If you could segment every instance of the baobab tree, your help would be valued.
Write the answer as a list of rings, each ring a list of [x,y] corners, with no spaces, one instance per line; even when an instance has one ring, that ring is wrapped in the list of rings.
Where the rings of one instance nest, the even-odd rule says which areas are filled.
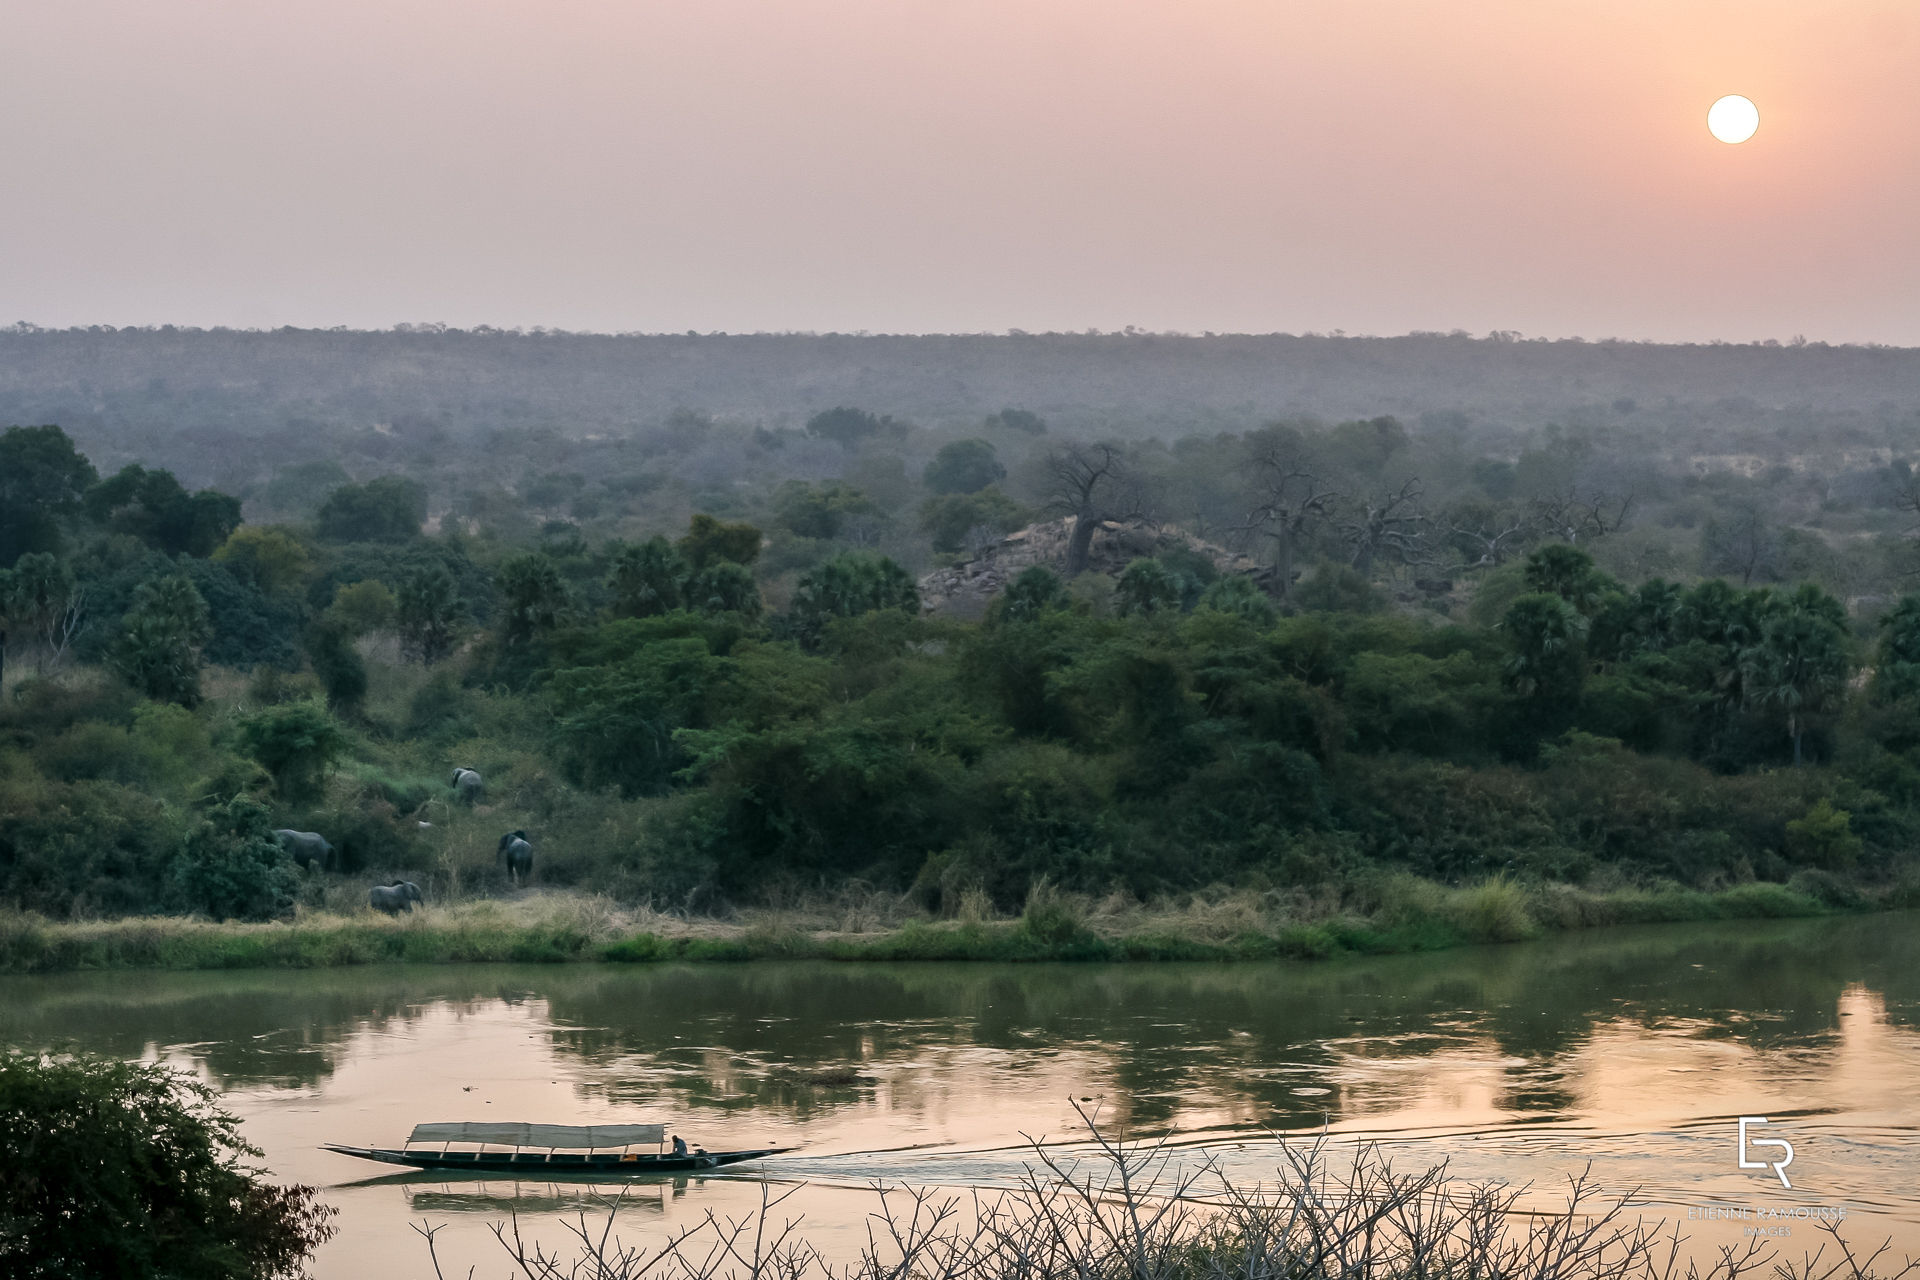
[[[1250,513],[1236,531],[1246,536],[1272,540],[1279,596],[1284,600],[1292,588],[1294,556],[1300,547],[1310,542],[1315,531],[1331,519],[1342,496],[1328,485],[1297,432],[1278,429],[1263,434],[1266,438],[1250,459],[1255,495]]]
[[[1418,478],[1406,480],[1398,489],[1370,494],[1344,503],[1336,515],[1336,524],[1353,549],[1352,568],[1370,578],[1376,560],[1383,555],[1409,565],[1425,557],[1427,516],[1421,506],[1423,491]]]
[[[1048,482],[1047,506],[1075,519],[1074,528],[1068,544],[1065,572],[1070,578],[1086,570],[1093,533],[1102,521],[1138,517],[1144,514],[1144,503],[1139,484],[1131,472],[1118,445],[1104,443],[1088,445],[1077,444],[1049,453],[1044,464]]]

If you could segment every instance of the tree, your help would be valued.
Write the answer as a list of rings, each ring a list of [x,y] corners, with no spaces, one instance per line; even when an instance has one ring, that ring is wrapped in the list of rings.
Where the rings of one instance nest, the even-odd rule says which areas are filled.
[[[878,416],[866,410],[842,406],[816,413],[807,422],[804,429],[808,435],[838,443],[844,448],[850,448],[863,441],[883,434],[904,435],[904,427],[889,417]]]
[[[613,597],[613,611],[616,616],[642,618],[663,614],[684,606],[686,584],[691,572],[685,560],[665,538],[656,536],[644,543],[623,546],[615,553],[608,585]]]
[[[11,427],[0,433],[0,569],[12,565],[21,555],[31,552],[57,553],[61,546],[58,519],[79,510],[84,492],[98,480],[95,469],[57,425]]]
[[[1447,541],[1461,554],[1464,569],[1498,568],[1533,535],[1530,523],[1517,508],[1499,501],[1470,497],[1456,501],[1446,509],[1440,521],[1448,531]]]
[[[747,523],[725,523],[706,513],[698,513],[691,518],[688,533],[675,545],[691,570],[698,571],[718,561],[750,566],[760,553],[764,536],[759,529]]]
[[[0,1271],[23,1280],[63,1277],[193,1277],[197,1280],[270,1280],[298,1277],[310,1252],[333,1235],[329,1209],[310,1186],[277,1186],[256,1163],[263,1154],[242,1139],[238,1119],[220,1107],[218,1092],[189,1073],[162,1065],[87,1054],[52,1056],[8,1050],[0,1056]]]
[[[316,528],[320,538],[337,542],[380,541],[402,541],[418,536],[427,511],[427,493],[421,484],[404,476],[379,476],[363,484],[348,484],[332,490],[316,513]]]
[[[735,613],[749,618],[758,617],[762,607],[758,586],[750,570],[744,565],[722,559],[695,573],[689,578],[686,589],[686,600],[689,608],[703,614]]]
[[[1742,586],[1750,586],[1756,577],[1766,580],[1777,579],[1783,544],[1778,528],[1768,520],[1757,500],[1737,504],[1724,520],[1709,518],[1701,532],[1701,565],[1703,573],[1713,576],[1738,576]]]
[[[1016,408],[1006,408],[987,417],[985,424],[988,429],[1000,428],[1037,436],[1047,433],[1047,424],[1043,418],[1028,410]]]
[[[923,483],[936,494],[972,494],[1006,478],[1006,469],[998,460],[993,445],[985,439],[972,438],[947,443],[923,469]]]
[[[117,532],[127,533],[168,556],[187,555],[201,560],[210,556],[241,523],[241,502],[235,497],[210,489],[189,493],[170,471],[146,469],[131,463],[115,475],[91,487],[83,498],[89,516]]]
[[[859,489],[838,481],[830,481],[817,486],[801,480],[790,480],[783,483],[774,493],[773,504],[777,520],[790,531],[802,537],[825,540],[839,537],[852,517],[875,516],[878,512],[873,502]]]
[[[1316,461],[1310,456],[1304,436],[1292,428],[1281,426],[1258,432],[1249,462],[1255,494],[1250,512],[1238,531],[1247,536],[1269,538],[1274,544],[1276,586],[1283,602],[1292,593],[1296,555],[1308,544],[1317,529],[1332,518],[1342,496],[1326,484]]]
[[[947,553],[960,552],[974,554],[1026,522],[1027,512],[997,489],[990,486],[975,493],[961,494],[944,494],[927,499],[920,507],[920,528],[929,534],[934,550]]]
[[[1179,611],[1182,593],[1173,575],[1157,559],[1139,558],[1130,563],[1119,579],[1115,593],[1116,608],[1122,616],[1149,615]]]
[[[1250,577],[1243,574],[1230,574],[1219,579],[1207,587],[1200,597],[1198,608],[1238,617],[1261,627],[1269,626],[1277,620],[1277,610],[1273,602]]]
[[[339,621],[330,618],[319,621],[308,629],[305,643],[309,661],[326,694],[328,707],[340,714],[357,714],[364,700],[369,684],[365,664],[353,643],[353,633]]]
[[[69,565],[47,552],[30,552],[20,557],[12,569],[0,569],[0,677],[4,676],[5,662],[10,646],[32,646],[36,653],[36,668],[43,672],[50,663],[57,663],[65,656],[85,616],[86,592],[77,585]]]
[[[1879,649],[1877,669],[1874,676],[1874,695],[1880,701],[1900,701],[1920,695],[1920,595],[1909,594],[1903,597],[1882,619],[1883,635]]]
[[[232,919],[260,921],[285,917],[292,912],[299,884],[290,856],[274,836],[267,808],[249,797],[240,794],[212,812],[189,833],[174,858],[169,879],[173,907],[207,915],[217,921]]]
[[[1509,607],[1501,625],[1507,637],[1509,653],[1502,672],[1509,688],[1537,705],[1570,704],[1577,697],[1584,678],[1583,619],[1567,600],[1558,594],[1535,593],[1518,597]]]
[[[1780,604],[1762,623],[1758,641],[1743,651],[1739,658],[1744,694],[1752,704],[1774,706],[1783,712],[1796,766],[1803,764],[1802,740],[1808,717],[1823,710],[1844,688],[1851,666],[1844,610],[1838,602],[1808,583]]]
[[[304,580],[313,566],[305,547],[286,529],[274,526],[240,526],[213,553],[211,558],[266,593],[292,590]]]
[[[523,644],[539,633],[550,631],[559,624],[568,607],[568,590],[554,562],[546,555],[536,552],[514,557],[502,564],[496,579],[502,605],[501,626],[503,639],[509,646]]]
[[[332,763],[349,747],[347,737],[323,708],[311,702],[294,702],[268,708],[240,720],[239,743],[274,779],[279,796],[289,804],[306,804],[319,798]]]
[[[429,561],[416,567],[402,580],[397,597],[397,620],[404,652],[429,666],[452,654],[457,629],[466,616],[453,577],[443,564]]]
[[[1420,506],[1422,491],[1419,480],[1411,478],[1395,490],[1372,494],[1346,502],[1337,510],[1336,521],[1341,533],[1353,548],[1351,562],[1354,569],[1365,577],[1371,578],[1376,560],[1384,556],[1403,564],[1416,563],[1423,555],[1426,517]]]
[[[917,588],[911,576],[890,558],[866,552],[845,552],[827,561],[798,581],[789,612],[789,623],[803,643],[816,644],[829,619],[850,617],[886,609],[896,609],[913,616],[921,609]]]
[[[1065,584],[1052,570],[1042,565],[1034,565],[1024,570],[1009,583],[1003,595],[999,619],[1009,623],[1030,622],[1048,612],[1067,609],[1070,599]]]
[[[1118,445],[1103,443],[1088,445],[1074,445],[1049,453],[1044,464],[1048,482],[1048,506],[1075,520],[1068,546],[1065,568],[1068,577],[1075,577],[1086,570],[1093,533],[1102,521],[1139,516],[1145,504]]]
[[[137,589],[132,606],[124,616],[112,657],[115,668],[148,698],[191,706],[198,702],[201,651],[211,634],[209,611],[203,597],[186,575],[179,572],[148,580]]]
[[[1591,555],[1567,543],[1553,543],[1538,549],[1526,559],[1524,573],[1526,586],[1530,592],[1555,594],[1568,602],[1585,617],[1591,616],[1606,592],[1619,588],[1617,584],[1596,568]]]
[[[398,606],[395,595],[385,582],[375,579],[364,579],[360,581],[337,586],[327,612],[329,620],[340,627],[352,639],[391,629],[395,624]]]

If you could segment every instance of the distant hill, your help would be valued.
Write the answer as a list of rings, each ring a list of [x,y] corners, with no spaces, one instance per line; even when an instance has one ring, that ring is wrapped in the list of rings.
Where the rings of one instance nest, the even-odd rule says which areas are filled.
[[[1245,428],[1282,416],[1309,415],[1331,420],[1391,413],[1416,424],[1423,414],[1470,420],[1478,429],[1529,429],[1549,420],[1697,406],[1725,413],[1797,411],[1910,422],[1920,406],[1920,349],[1809,345],[1671,345],[1418,335],[1391,338],[1121,334],[973,336],[746,335],[622,336],[403,328],[390,331],[56,330],[0,329],[0,423],[61,422],[83,438],[152,439],[172,434],[418,426],[458,433],[535,426],[571,435],[616,433],[656,423],[681,406],[772,427],[796,425],[820,409],[849,404],[933,427],[961,424],[1008,406],[1036,411],[1060,430],[1164,435]]]

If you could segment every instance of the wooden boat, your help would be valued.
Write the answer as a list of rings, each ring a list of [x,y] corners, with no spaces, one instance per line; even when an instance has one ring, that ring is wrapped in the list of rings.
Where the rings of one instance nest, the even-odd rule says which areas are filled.
[[[778,1154],[793,1148],[777,1148],[708,1152],[699,1149],[682,1156],[657,1150],[666,1137],[664,1125],[610,1125],[574,1126],[497,1122],[442,1122],[417,1125],[402,1148],[371,1148],[325,1143],[322,1149],[373,1161],[428,1170],[529,1174],[548,1178],[590,1175],[629,1176],[706,1170]],[[632,1146],[655,1145],[653,1153],[634,1152]]]

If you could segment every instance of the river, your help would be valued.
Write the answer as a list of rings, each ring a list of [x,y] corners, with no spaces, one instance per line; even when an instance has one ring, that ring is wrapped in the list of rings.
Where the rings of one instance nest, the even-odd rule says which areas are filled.
[[[1445,1161],[1467,1179],[1531,1183],[1548,1201],[1583,1167],[1642,1216],[1674,1218],[1696,1242],[1729,1239],[1739,1226],[1687,1221],[1705,1207],[1844,1208],[1849,1239],[1920,1252],[1920,915],[1604,930],[1513,946],[1318,964],[1164,965],[844,965],[797,963],[689,966],[395,967],[307,972],[119,973],[0,979],[0,1041],[28,1048],[67,1045],[183,1065],[219,1087],[277,1178],[320,1185],[341,1229],[315,1260],[321,1279],[432,1275],[415,1223],[436,1224],[447,1275],[507,1276],[510,1266],[486,1227],[518,1209],[523,1230],[558,1245],[562,1214],[600,1214],[592,1187],[400,1176],[318,1148],[321,1142],[395,1146],[417,1121],[491,1119],[575,1123],[661,1120],[707,1148],[796,1146],[759,1170],[778,1187],[801,1186],[781,1211],[804,1214],[803,1231],[832,1250],[850,1248],[874,1203],[869,1180],[963,1188],[1010,1186],[1031,1159],[1030,1141],[1075,1143],[1084,1108],[1118,1133],[1176,1134],[1183,1160],[1210,1157],[1238,1180],[1273,1177],[1273,1132],[1380,1140],[1405,1168]],[[641,1183],[625,1202],[621,1232],[638,1241],[704,1214],[750,1212],[765,1184],[752,1173]],[[1749,1134],[1791,1141],[1790,1190],[1773,1168],[1739,1169],[1735,1120],[1766,1116]],[[1819,1241],[1803,1220],[1783,1244],[1796,1251]]]

